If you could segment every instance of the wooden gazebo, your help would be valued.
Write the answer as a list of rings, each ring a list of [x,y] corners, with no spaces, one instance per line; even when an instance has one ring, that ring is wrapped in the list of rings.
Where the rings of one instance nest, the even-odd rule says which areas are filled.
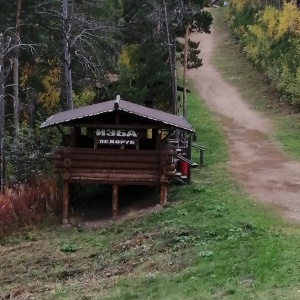
[[[62,133],[62,145],[49,156],[54,160],[55,172],[63,174],[63,224],[68,223],[69,189],[70,183],[85,183],[112,184],[113,188],[112,205],[114,219],[118,214],[118,185],[152,185],[160,187],[160,205],[165,205],[167,198],[167,182],[175,176],[176,170],[175,159],[177,155],[176,148],[169,142],[176,129],[189,135],[194,132],[191,125],[182,117],[125,101],[118,96],[116,100],[109,101],[59,113],[50,117],[42,124],[41,128],[56,126]]]

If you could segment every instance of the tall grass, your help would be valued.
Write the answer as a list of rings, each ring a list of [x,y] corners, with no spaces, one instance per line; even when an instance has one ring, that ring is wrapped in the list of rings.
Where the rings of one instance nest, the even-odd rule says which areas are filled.
[[[47,179],[43,177],[37,177],[28,184],[19,184],[5,190],[4,195],[0,195],[0,237],[24,227],[40,223],[46,218],[54,216],[58,213],[60,206],[60,193],[55,179],[53,178]]]

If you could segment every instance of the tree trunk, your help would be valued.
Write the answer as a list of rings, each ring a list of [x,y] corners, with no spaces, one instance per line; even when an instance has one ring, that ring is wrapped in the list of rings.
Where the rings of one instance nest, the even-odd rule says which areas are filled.
[[[174,114],[177,115],[178,115],[178,106],[177,89],[177,84],[178,86],[177,79],[177,69],[176,64],[177,66],[176,46],[176,36],[174,33],[173,40],[173,96],[174,110]]]
[[[186,93],[187,87],[187,72],[188,54],[188,45],[189,29],[189,25],[187,25],[186,27],[185,38],[184,51],[184,55],[183,74],[183,117],[186,118],[187,99],[187,91]]]
[[[34,88],[29,87],[28,89],[27,87],[27,91],[28,107],[28,123],[30,128],[33,129],[34,129],[34,110],[35,106],[36,92]]]
[[[186,118],[187,100],[187,91],[186,93],[187,87],[187,69],[188,59],[189,43],[188,45],[189,37],[189,32],[190,26],[188,23],[186,26],[185,38],[184,51],[184,57],[183,76],[183,117]],[[191,6],[191,1],[189,0],[189,6]]]
[[[2,32],[0,35],[0,192],[4,194],[5,180],[5,100],[4,93],[5,95],[4,86],[4,38]]]
[[[20,33],[20,28],[21,6],[21,0],[17,0],[17,12],[16,23],[15,44],[14,52],[13,71],[13,86],[14,108],[14,121],[15,133],[17,134],[19,130],[19,55]]]
[[[63,110],[68,110],[73,109],[72,88],[71,60],[70,38],[70,34],[71,26],[70,28],[69,9],[69,5],[68,0],[62,0],[62,21],[63,43],[63,60],[62,64],[61,93],[61,104]]]
[[[166,28],[166,34],[168,50],[169,59],[170,67],[171,78],[172,94],[172,100],[171,98],[172,103],[170,103],[173,107],[173,112],[176,116],[177,114],[177,101],[176,94],[175,90],[177,90],[177,85],[175,88],[175,83],[176,81],[174,77],[175,74],[174,69],[175,69],[172,52],[172,46],[170,36],[169,26],[167,8],[166,2],[167,1],[163,0],[164,10],[164,20]],[[176,56],[176,51],[175,54]]]

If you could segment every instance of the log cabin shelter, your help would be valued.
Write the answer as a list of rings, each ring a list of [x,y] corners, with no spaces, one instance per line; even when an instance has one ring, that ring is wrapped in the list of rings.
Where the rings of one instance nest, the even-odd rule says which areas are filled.
[[[160,205],[165,205],[167,200],[167,190],[168,182],[178,174],[176,163],[182,151],[186,153],[186,159],[190,158],[191,138],[194,132],[190,124],[182,117],[122,100],[117,95],[117,99],[58,113],[50,117],[42,124],[40,128],[57,127],[62,134],[62,144],[48,156],[54,163],[54,172],[63,176],[63,223],[68,225],[68,218],[70,191],[70,184],[87,183],[108,184],[112,185],[112,213],[114,219],[118,217],[118,186],[123,185],[151,185],[160,187]],[[180,139],[171,138],[176,130],[188,137],[186,143],[180,147]]]

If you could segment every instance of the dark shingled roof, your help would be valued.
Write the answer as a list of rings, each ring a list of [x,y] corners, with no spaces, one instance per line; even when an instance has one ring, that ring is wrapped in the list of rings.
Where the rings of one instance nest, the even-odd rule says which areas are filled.
[[[116,109],[138,116],[158,122],[161,122],[165,124],[189,131],[193,131],[191,125],[182,117],[136,104],[124,100],[120,100],[118,103],[116,100],[109,100],[111,101],[104,102],[75,109],[58,113],[50,117],[39,127],[44,128],[60,124],[67,125],[75,120],[91,117],[114,111]]]

